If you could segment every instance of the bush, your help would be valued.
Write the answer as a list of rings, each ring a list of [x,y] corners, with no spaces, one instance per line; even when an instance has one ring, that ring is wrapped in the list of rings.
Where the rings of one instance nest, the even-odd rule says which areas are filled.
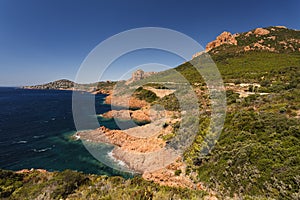
[[[52,180],[56,187],[53,192],[52,191],[51,197],[56,199],[65,198],[70,194],[74,192],[79,186],[87,182],[88,180],[88,178],[84,175],[82,173],[76,172],[69,170],[65,170],[65,171],[57,173],[56,172],[57,176]]]
[[[180,169],[175,171],[175,175],[178,176],[182,173],[182,170]]]
[[[157,100],[159,99],[155,93],[151,91],[144,89],[141,87],[139,87],[135,92],[134,94],[138,99],[147,101],[148,103],[152,103],[152,102]]]
[[[21,174],[17,174],[11,171],[1,170],[0,168],[0,196],[1,198],[5,198],[9,197],[12,193],[23,185],[23,175]]]

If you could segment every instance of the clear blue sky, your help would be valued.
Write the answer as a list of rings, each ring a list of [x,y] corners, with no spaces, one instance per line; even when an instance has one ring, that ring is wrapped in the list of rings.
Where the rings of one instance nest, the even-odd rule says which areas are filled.
[[[145,0],[69,0],[0,0],[0,86],[15,86],[42,83],[63,78],[74,80],[77,71],[82,61],[93,48],[102,41],[115,34],[129,29],[149,26],[170,28],[184,33],[193,38],[204,46],[224,30],[234,33],[247,31],[254,28],[275,25],[283,25],[295,29],[300,29],[300,1],[269,0],[270,1],[256,0],[247,1],[237,0],[218,1],[212,0],[205,1]],[[147,60],[147,54],[131,57],[118,66],[126,68],[131,65],[138,63],[136,59]],[[182,62],[178,59],[172,59],[167,55],[157,57],[164,60],[168,65],[175,65]],[[113,73],[108,78],[114,79]]]

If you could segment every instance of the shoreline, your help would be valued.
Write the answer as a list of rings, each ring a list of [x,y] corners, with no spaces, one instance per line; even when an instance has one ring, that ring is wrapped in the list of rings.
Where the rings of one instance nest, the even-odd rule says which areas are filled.
[[[172,133],[174,124],[180,121],[180,114],[174,111],[164,111],[164,113],[160,113],[160,111],[150,110],[150,103],[145,103],[147,104],[134,111],[141,112],[148,117],[150,123],[144,125],[122,130],[111,130],[103,126],[94,130],[76,132],[76,135],[82,140],[98,143],[106,143],[114,146],[113,150],[107,154],[116,162],[120,164],[125,164],[131,170],[140,174],[145,180],[152,181],[160,185],[175,187],[188,188],[198,190],[203,190],[203,187],[201,183],[195,183],[190,177],[185,174],[186,169],[186,165],[183,161],[183,158],[173,150],[166,148],[167,141],[162,139],[163,137]],[[120,113],[120,111],[112,110],[100,115],[105,118],[124,118],[124,113]],[[111,95],[106,96],[104,102],[107,104],[111,104]],[[131,110],[131,114],[125,117],[127,119],[133,119]],[[182,172],[180,175],[175,174],[178,170]],[[125,110],[121,112],[129,112]],[[152,122],[153,119],[157,121]]]
[[[129,118],[132,120],[134,115],[136,121],[143,121],[152,122],[152,123],[123,130],[111,130],[105,127],[101,127],[97,129],[77,132],[73,135],[73,140],[84,140],[88,142],[104,143],[116,146],[112,151],[107,153],[107,156],[115,163],[121,167],[125,165],[128,169],[137,174],[141,174],[144,179],[149,181],[153,181],[161,185],[189,188],[194,189],[196,185],[183,173],[179,176],[175,174],[175,170],[179,170],[185,171],[184,165],[182,160],[179,156],[165,148],[166,141],[162,139],[162,136],[172,133],[173,129],[172,124],[178,121],[178,115],[173,111],[161,113],[158,111],[150,111],[150,104],[132,97],[131,106],[138,107],[136,110],[130,110]],[[104,118],[118,118],[115,114],[122,116],[122,112],[127,112],[125,111],[111,110],[109,114],[105,113],[100,115]],[[106,93],[103,93],[107,95],[103,103],[111,105],[112,92],[110,91]],[[21,89],[44,90],[56,90],[79,91],[72,88],[68,89],[49,89],[27,88],[21,88]],[[125,99],[117,97],[118,106],[123,105]],[[152,120],[163,119],[155,124]],[[92,92],[84,90],[81,92],[86,92],[90,93]],[[160,159],[167,160],[164,162]]]
[[[69,91],[84,92],[96,95],[98,94],[109,95],[111,94],[111,91],[107,90],[107,91],[102,90],[100,91],[91,91],[83,90],[79,90],[72,88],[66,88],[68,89],[60,88],[61,89],[57,88],[44,89],[40,88],[31,88],[26,86],[22,86],[20,87],[11,87],[9,88],[14,88],[28,90],[37,90],[54,91]]]

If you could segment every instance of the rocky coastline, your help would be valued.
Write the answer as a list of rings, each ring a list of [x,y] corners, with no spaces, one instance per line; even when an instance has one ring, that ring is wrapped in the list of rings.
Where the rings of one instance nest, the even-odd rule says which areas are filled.
[[[94,130],[80,131],[73,136],[84,141],[105,143],[114,145],[115,147],[111,153],[114,159],[126,164],[131,170],[141,174],[144,179],[155,182],[161,185],[187,188],[194,189],[203,189],[200,183],[196,184],[191,178],[185,175],[185,166],[181,156],[174,151],[166,147],[166,140],[162,139],[167,135],[172,134],[174,130],[174,124],[180,121],[180,114],[175,111],[159,111],[152,108],[150,104],[145,101],[132,96],[127,106],[130,108],[136,108],[136,110],[112,110],[101,115],[105,118],[114,118],[117,120],[132,120],[136,122],[148,122],[148,124],[123,130],[111,130],[103,126],[100,127]],[[106,97],[105,102],[114,106],[124,106],[126,98],[122,98],[111,94]],[[166,95],[172,92],[166,91]],[[179,170],[181,173],[177,174]]]

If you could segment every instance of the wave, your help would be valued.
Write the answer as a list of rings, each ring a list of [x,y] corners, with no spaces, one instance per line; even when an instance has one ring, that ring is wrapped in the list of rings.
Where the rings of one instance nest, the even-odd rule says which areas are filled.
[[[41,152],[44,152],[48,150],[51,150],[53,148],[49,147],[48,148],[40,149],[33,149],[34,152],[39,152],[37,153]]]
[[[124,162],[115,158],[114,155],[113,150],[109,152],[108,153],[108,157],[114,161],[114,162],[123,167],[129,168],[128,167],[128,165]]]
[[[11,143],[13,144],[25,144],[29,141],[23,140],[18,141],[17,142],[15,141]]]
[[[36,137],[36,135],[32,137],[35,139],[41,138],[46,136],[44,135],[37,135]]]

